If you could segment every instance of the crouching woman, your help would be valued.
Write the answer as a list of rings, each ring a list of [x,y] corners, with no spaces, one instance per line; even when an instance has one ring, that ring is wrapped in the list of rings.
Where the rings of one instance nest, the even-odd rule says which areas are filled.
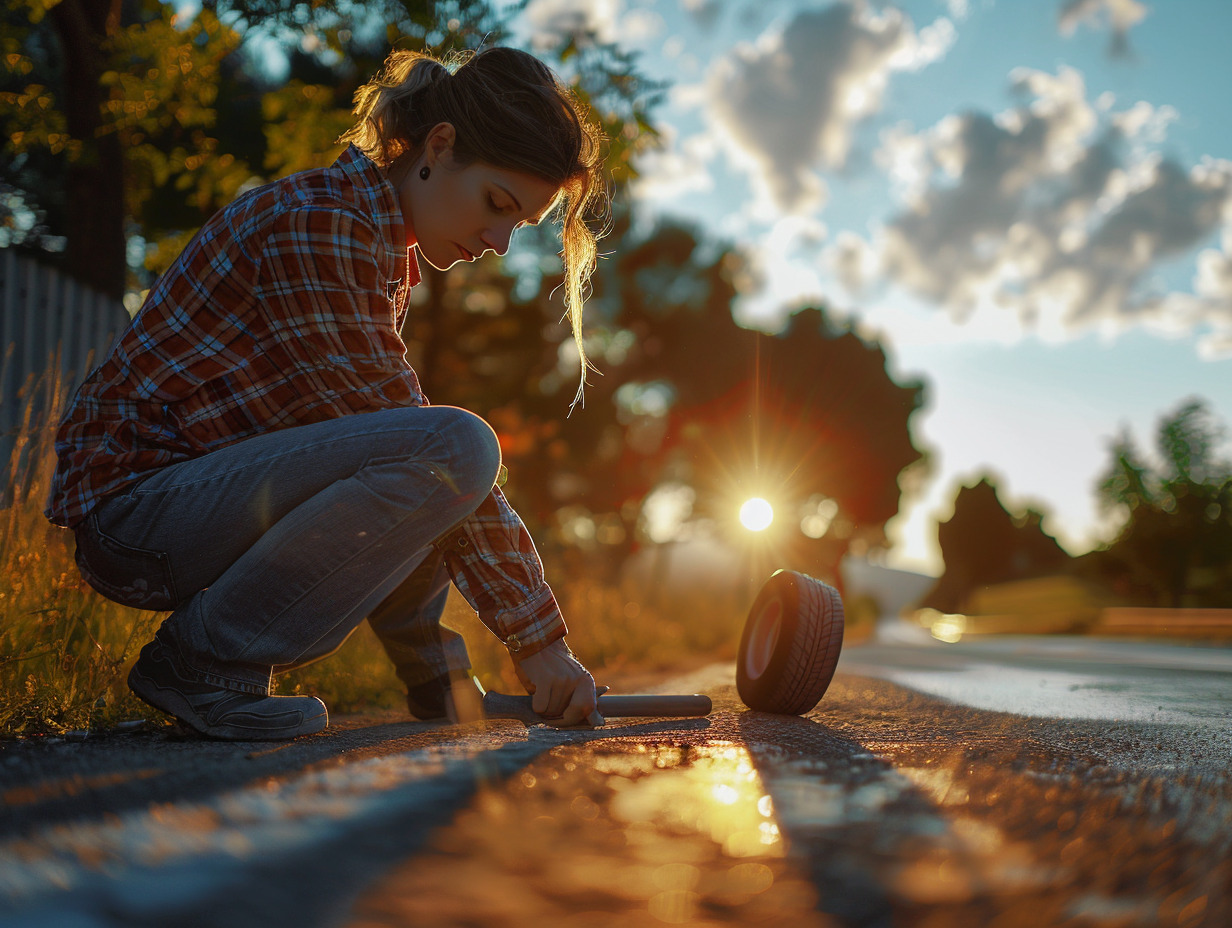
[[[594,265],[595,237],[583,218],[605,201],[598,131],[551,71],[526,52],[491,47],[452,70],[427,55],[395,51],[379,76],[356,93],[356,124],[341,139],[351,144],[331,166],[296,174],[245,193],[208,221],[160,279],[105,361],[78,390],[60,426],[48,518],[75,531],[78,567],[94,587],[118,603],[171,613],[141,652],[128,680],[136,695],[207,736],[244,740],[293,738],[327,726],[327,707],[314,696],[270,696],[271,674],[326,656],[367,618],[408,689],[408,707],[419,718],[445,718],[454,682],[468,679],[469,662],[462,638],[438,625],[451,581],[505,645],[539,713],[566,723],[597,722],[595,683],[565,643],[566,627],[531,538],[497,486],[501,451],[491,427],[468,410],[428,405],[399,334],[421,259],[441,270],[492,251],[504,254],[517,227],[560,217],[568,309],[579,346],[583,287]]]

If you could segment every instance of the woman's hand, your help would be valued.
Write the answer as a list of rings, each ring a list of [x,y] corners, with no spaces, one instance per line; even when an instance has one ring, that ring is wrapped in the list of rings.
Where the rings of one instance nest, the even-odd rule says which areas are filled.
[[[586,723],[597,727],[605,722],[596,709],[597,694],[593,677],[572,653],[563,639],[559,639],[543,649],[528,657],[513,662],[519,678],[526,690],[532,697],[532,707],[536,713],[547,719],[559,719],[562,727]]]

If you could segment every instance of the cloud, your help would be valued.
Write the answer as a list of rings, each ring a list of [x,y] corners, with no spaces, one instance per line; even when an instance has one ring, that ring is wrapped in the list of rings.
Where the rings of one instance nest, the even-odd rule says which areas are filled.
[[[1197,257],[1194,283],[1196,308],[1209,327],[1209,331],[1199,344],[1201,355],[1207,359],[1232,357],[1232,217],[1222,232],[1221,247],[1204,250]]]
[[[707,167],[717,156],[717,143],[708,133],[698,133],[681,139],[675,127],[665,123],[660,128],[660,145],[639,154],[637,162],[639,174],[631,183],[631,192],[636,199],[661,203],[691,192],[708,192],[714,188],[714,177]]]
[[[746,166],[780,211],[804,213],[823,205],[827,190],[816,170],[842,168],[847,162],[854,125],[880,110],[883,93],[892,72],[918,69],[943,56],[954,41],[954,28],[944,18],[917,33],[910,20],[892,6],[877,15],[860,1],[799,12],[782,27],[766,32],[754,42],[740,45],[714,65],[709,76],[709,109],[716,127],[729,141],[737,162]]]
[[[626,11],[623,0],[531,0],[522,16],[522,28],[528,29],[531,46],[538,50],[552,49],[571,39],[586,39],[604,43],[645,43],[663,34],[665,25],[661,16],[651,10],[639,9]]]
[[[1224,229],[1222,236],[1222,248],[1205,250],[1198,256],[1195,289],[1200,296],[1225,301],[1232,309],[1232,224]]]
[[[1112,33],[1110,54],[1116,57],[1123,57],[1129,54],[1128,37],[1129,30],[1143,20],[1149,12],[1148,8],[1137,0],[1065,0],[1058,14],[1058,29],[1064,36],[1071,36],[1080,23],[1095,28],[1111,27]]]
[[[1188,170],[1152,147],[1174,114],[1141,103],[1126,112],[1101,112],[1087,102],[1082,76],[1069,68],[1054,75],[1021,69],[1012,75],[1016,89],[1026,98],[1022,106],[993,116],[976,112],[949,117],[920,135],[901,130],[886,133],[878,157],[899,189],[905,208],[887,223],[881,244],[881,266],[886,277],[919,297],[948,308],[958,320],[989,304],[1011,312],[1040,335],[1062,338],[1075,328],[1095,326],[1113,331],[1136,322],[1183,332],[1203,322],[1232,332],[1225,250],[1201,258],[1197,294],[1168,293],[1154,278],[1159,264],[1189,252],[1216,234],[1232,214],[1232,162],[1209,160]]]
[[[741,249],[747,262],[748,277],[733,310],[739,324],[770,330],[780,329],[788,310],[806,303],[816,304],[824,299],[825,290],[820,272],[823,267],[822,254],[829,237],[829,231],[825,224],[813,215],[785,215],[774,219],[756,245]]]
[[[878,255],[871,245],[854,233],[844,230],[837,235],[833,246],[827,250],[825,258],[835,276],[846,290],[857,297],[867,291],[878,272]]]
[[[682,0],[682,6],[685,12],[690,15],[700,28],[704,30],[712,30],[717,23],[721,10],[720,0]]]

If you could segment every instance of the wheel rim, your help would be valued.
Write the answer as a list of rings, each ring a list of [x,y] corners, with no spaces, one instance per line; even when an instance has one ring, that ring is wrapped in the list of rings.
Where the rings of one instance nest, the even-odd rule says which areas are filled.
[[[760,609],[755,618],[745,656],[745,671],[749,679],[758,679],[767,669],[773,657],[779,638],[782,620],[782,606],[776,599]]]

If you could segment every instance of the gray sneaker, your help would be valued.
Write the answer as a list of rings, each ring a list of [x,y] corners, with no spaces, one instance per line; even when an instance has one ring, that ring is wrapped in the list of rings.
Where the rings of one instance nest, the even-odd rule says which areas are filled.
[[[175,717],[208,737],[234,741],[286,740],[320,731],[329,725],[326,705],[317,697],[267,696],[233,691],[198,681],[183,668],[174,649],[156,638],[143,648],[128,678],[128,686],[138,697],[152,706]]]

